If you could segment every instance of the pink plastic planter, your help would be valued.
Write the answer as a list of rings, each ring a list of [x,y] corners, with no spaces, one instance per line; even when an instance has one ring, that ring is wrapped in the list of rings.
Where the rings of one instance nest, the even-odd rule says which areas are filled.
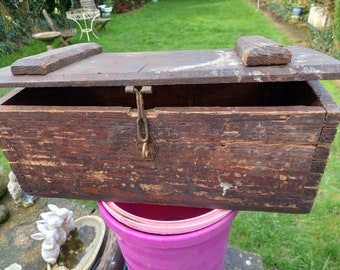
[[[129,270],[144,270],[148,269],[153,270],[198,270],[202,269],[207,270],[223,270],[224,260],[228,244],[228,240],[232,222],[238,211],[231,211],[223,218],[209,226],[193,232],[175,235],[158,235],[141,232],[133,229],[117,221],[106,209],[100,201],[99,204],[99,209],[104,220],[110,229],[114,231],[119,245],[121,249],[127,266]]]
[[[121,203],[107,202],[102,202],[103,205],[108,212],[118,221],[132,228],[143,232],[166,235],[179,234],[190,232],[204,228],[220,220],[226,216],[232,211],[228,210],[212,209],[203,208],[172,206],[153,205],[143,204]]]

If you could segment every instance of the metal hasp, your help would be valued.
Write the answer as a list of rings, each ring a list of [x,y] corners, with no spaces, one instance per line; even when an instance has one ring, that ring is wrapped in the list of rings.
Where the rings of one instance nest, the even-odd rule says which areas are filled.
[[[154,160],[158,150],[158,146],[150,134],[149,129],[149,125],[148,120],[145,114],[144,107],[143,93],[152,94],[152,90],[151,86],[144,86],[140,87],[130,86],[125,86],[125,93],[134,93],[136,97],[137,113],[137,140],[136,147],[138,151],[141,155],[143,159],[148,160]]]

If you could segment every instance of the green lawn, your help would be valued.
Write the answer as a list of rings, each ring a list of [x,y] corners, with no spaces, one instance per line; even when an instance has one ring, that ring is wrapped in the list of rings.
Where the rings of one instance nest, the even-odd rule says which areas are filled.
[[[126,14],[119,15],[115,14],[111,16],[112,20],[108,25],[108,31],[100,31],[98,40],[92,37],[92,41],[97,42],[103,46],[104,51],[137,51],[160,50],[205,49],[233,47],[237,38],[243,35],[263,35],[287,46],[292,42],[272,25],[266,19],[248,0],[208,0],[204,1],[196,0],[161,0],[156,3],[150,2],[142,9]],[[262,256],[266,269],[295,270],[305,269],[314,270],[339,269],[340,261],[340,231],[339,227],[340,213],[340,139],[338,135],[332,147],[331,155],[312,212],[307,215],[298,215],[256,212],[241,212],[235,220],[230,241],[231,245],[239,248],[258,253]],[[6,57],[0,57],[0,66],[10,65],[15,59],[28,55],[44,51],[45,47],[39,41],[32,41],[29,47],[24,48],[22,52]],[[340,105],[340,92],[333,82],[322,82]],[[84,36],[81,41],[76,36],[71,42],[87,42]]]

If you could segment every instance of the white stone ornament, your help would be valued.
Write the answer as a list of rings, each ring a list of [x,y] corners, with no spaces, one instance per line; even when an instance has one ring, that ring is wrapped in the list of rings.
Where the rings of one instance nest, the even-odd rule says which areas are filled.
[[[66,242],[67,238],[67,234],[63,228],[61,227],[52,227],[42,221],[37,221],[37,226],[40,232],[43,233],[46,231],[55,231],[55,238],[56,242],[58,245],[62,245]]]
[[[56,206],[52,204],[49,204],[48,207],[51,211],[60,217],[64,219],[63,227],[67,234],[74,230],[76,226],[73,218],[73,212],[69,210],[66,208],[59,208]]]
[[[59,255],[60,251],[60,245],[56,243],[56,238],[58,238],[58,235],[56,230],[42,230],[42,232],[31,235],[31,237],[35,240],[43,240],[41,253],[42,257],[45,261],[46,262],[50,264],[55,264]]]
[[[60,253],[60,248],[66,241],[69,233],[76,228],[75,223],[73,217],[73,212],[65,208],[59,208],[53,204],[49,204],[48,207],[51,211],[39,214],[43,220],[39,220],[36,222],[39,233],[33,234],[31,236],[32,239],[37,240],[43,240],[41,254],[43,259],[49,264],[54,264],[56,263]]]

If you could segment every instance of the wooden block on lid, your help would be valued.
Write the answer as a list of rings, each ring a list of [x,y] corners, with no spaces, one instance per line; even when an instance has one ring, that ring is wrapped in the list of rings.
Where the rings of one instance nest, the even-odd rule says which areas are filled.
[[[245,36],[240,38],[236,41],[235,48],[236,52],[245,66],[262,66],[279,65],[283,65],[287,64],[291,62],[292,54],[287,48],[269,39],[265,38],[261,36]]]
[[[13,75],[46,75],[46,74],[64,67],[71,64],[85,59],[89,57],[102,52],[102,48],[99,44],[93,43],[84,43],[82,44],[77,44],[61,48],[48,51],[37,55],[31,56],[24,58],[18,60],[11,65],[11,70]]]

